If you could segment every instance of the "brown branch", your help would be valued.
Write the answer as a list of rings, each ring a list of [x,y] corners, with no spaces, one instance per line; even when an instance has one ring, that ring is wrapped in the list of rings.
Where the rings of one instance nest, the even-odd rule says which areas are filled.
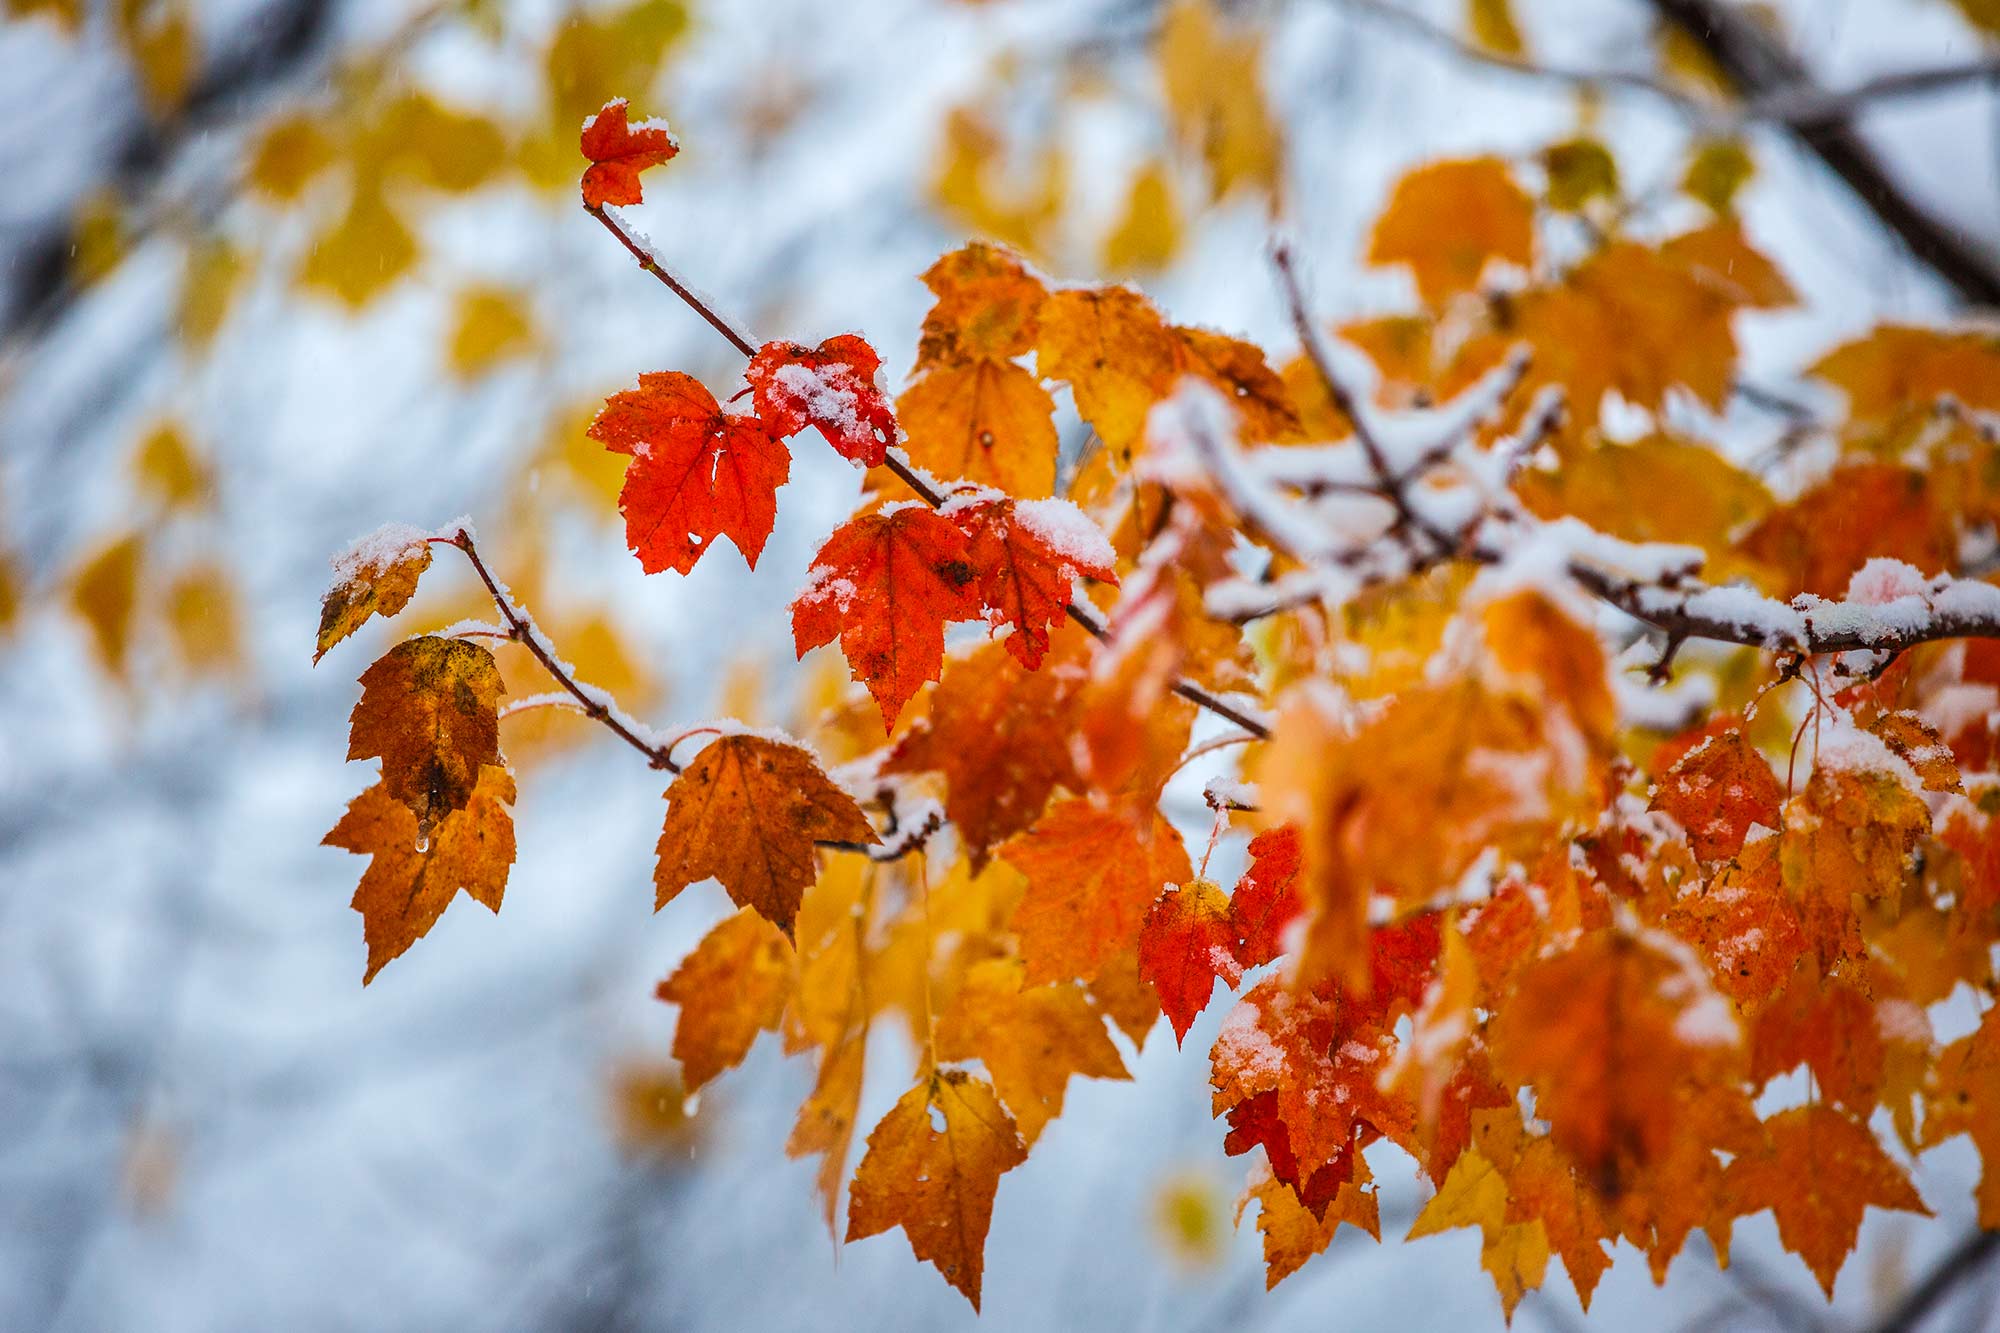
[[[1849,120],[1846,107],[1830,119],[1820,117],[1793,127],[1800,141],[1850,186],[1862,203],[1924,263],[1972,305],[2000,306],[2000,261],[1983,245],[1922,208],[1896,181]],[[1805,66],[1741,9],[1713,0],[1652,0],[1654,10],[1698,42],[1753,104],[1759,97],[1807,99],[1819,94]]]
[[[480,578],[508,626],[506,637],[523,644],[555,682],[571,696],[580,712],[608,728],[625,743],[647,757],[650,767],[679,775],[684,767],[672,758],[671,751],[680,741],[712,727],[683,731],[665,742],[651,742],[640,736],[602,692],[578,682],[555,655],[529,613],[515,604],[494,578],[478,552],[471,535],[462,528],[450,536],[431,539],[459,548]],[[821,839],[815,843],[821,849],[862,853],[879,862],[893,861],[921,849],[943,822],[941,816],[934,815],[887,846]]]
[[[1451,54],[1500,71],[1593,92],[1619,88],[1645,93],[1688,117],[1708,124],[1767,122],[1803,129],[1845,119],[1867,103],[1938,92],[1965,84],[2000,80],[2000,60],[1986,58],[1882,74],[1840,90],[1788,83],[1758,92],[1736,105],[1720,105],[1684,91],[1641,71],[1558,66],[1484,49],[1421,14],[1387,0],[1339,0],[1343,8],[1375,17]]]
[[[585,204],[585,211],[598,220],[634,258],[642,269],[651,274],[668,287],[737,349],[745,358],[754,358],[757,349],[739,332],[663,266],[599,204]]]
[[[601,207],[586,204],[586,208],[637,259],[643,269],[657,277],[746,357],[754,357],[756,350],[740,334],[662,266]],[[1182,678],[1172,685],[1173,693],[1253,733],[1260,739],[1270,738],[1267,725],[1232,706],[1194,682]],[[883,465],[934,509],[943,505],[947,497],[911,465],[901,450],[893,447],[886,454]],[[1067,601],[1064,608],[1068,616],[1101,642],[1108,639],[1108,631],[1093,613]]]
[[[461,528],[449,538],[450,543],[460,549],[484,584],[507,625],[510,637],[525,646],[552,679],[577,701],[585,715],[607,727],[624,742],[647,757],[651,767],[678,774],[682,770],[663,746],[656,746],[636,734],[601,697],[579,683],[552,652],[530,616],[514,604],[510,596],[502,590],[479,555],[470,533]]]

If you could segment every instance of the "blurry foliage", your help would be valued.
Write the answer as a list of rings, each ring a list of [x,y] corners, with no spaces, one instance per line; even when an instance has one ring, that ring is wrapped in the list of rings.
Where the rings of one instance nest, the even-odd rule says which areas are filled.
[[[1922,1207],[1864,1123],[1882,1105],[1908,1148],[1966,1131],[1992,1159],[1994,1020],[1941,1052],[1873,1049],[1880,1069],[1841,1069],[1826,1044],[1968,984],[1993,984],[1992,738],[1983,722],[1944,730],[1941,690],[2000,681],[1985,653],[1919,650],[1914,670],[1839,704],[1933,789],[1975,795],[1936,828],[1923,801],[1847,774],[1782,792],[1766,765],[1828,701],[1761,701],[1788,680],[1750,650],[1677,666],[1715,705],[1695,729],[1618,728],[1605,644],[1567,608],[1530,591],[1481,602],[1470,566],[1448,563],[1363,591],[1332,616],[1292,607],[1246,632],[1207,600],[1267,532],[1182,476],[1145,470],[1151,413],[1189,377],[1218,391],[1267,454],[1349,437],[1355,423],[1303,355],[1273,367],[1252,343],[1173,322],[1130,289],[1050,286],[1006,250],[972,244],[923,275],[937,300],[896,410],[919,466],[996,490],[934,515],[885,474],[818,563],[825,621],[798,639],[841,644],[806,663],[791,726],[831,761],[913,778],[955,827],[959,855],[882,864],[812,848],[907,835],[893,783],[864,811],[801,745],[731,734],[676,771],[670,818],[703,803],[701,828],[662,839],[700,853],[657,881],[662,902],[713,872],[743,907],[661,985],[680,1013],[673,1060],[638,1057],[606,1076],[610,1132],[635,1159],[689,1151],[703,1123],[688,1092],[740,1062],[765,1031],[818,1058],[789,1151],[814,1157],[830,1225],[853,1152],[870,1022],[887,1016],[926,1048],[912,1088],[867,1138],[850,1198],[849,1237],[896,1227],[975,1303],[991,1196],[1080,1077],[1120,1078],[1167,1000],[1177,1038],[1222,980],[1264,1046],[1217,1047],[1212,1064],[1228,1152],[1265,1151],[1248,1187],[1273,1284],[1350,1228],[1380,1232],[1363,1145],[1386,1138],[1414,1156],[1439,1189],[1411,1234],[1472,1226],[1508,1310],[1559,1256],[1586,1302],[1611,1238],[1634,1240],[1662,1268],[1696,1225],[1718,1236],[1754,1204],[1829,1284],[1862,1206]],[[1632,197],[1586,103],[1572,132],[1527,161],[1482,156],[1417,164],[1390,190],[1366,242],[1368,263],[1407,272],[1415,305],[1328,328],[1374,368],[1374,404],[1397,411],[1455,400],[1526,345],[1533,359],[1473,434],[1488,447],[1525,428],[1540,393],[1560,388],[1568,410],[1503,489],[1527,513],[1626,540],[1698,546],[1709,574],[1776,596],[1840,595],[1875,556],[1940,570],[2000,516],[2000,349],[1991,332],[1884,326],[1834,349],[1808,371],[1845,409],[1809,423],[1829,466],[1806,484],[1775,486],[1705,436],[1738,383],[1737,319],[1798,301],[1736,216],[1757,164],[1742,138],[1690,139],[1674,198]],[[93,188],[70,217],[75,283],[101,284],[155,231],[181,253],[176,328],[189,363],[214,355],[249,292],[276,291],[357,316],[426,271],[429,215],[481,191],[525,190],[571,208],[579,125],[612,97],[653,93],[692,23],[674,0],[578,10],[534,40],[539,85],[493,106],[459,105],[407,78],[405,57],[431,22],[496,42],[505,17],[485,2],[441,6],[247,129],[237,207],[206,215]],[[936,128],[928,192],[949,223],[1049,264],[1144,274],[1170,268],[1216,205],[1286,215],[1289,142],[1268,87],[1264,33],[1237,5],[1174,0],[1139,41],[1137,93],[1078,56],[1055,75],[1011,53]],[[384,783],[359,795],[328,841],[371,858],[357,894],[373,974],[424,934],[461,889],[497,912],[513,854],[510,771],[599,736],[525,644],[474,630],[398,661]],[[251,688],[242,572],[216,539],[226,475],[177,413],[135,432],[124,475],[133,516],[84,540],[52,579],[0,554],[0,631],[44,610],[67,616],[117,686],[137,692],[156,667]],[[590,435],[602,398],[549,388],[522,428],[538,445],[506,496],[512,590],[581,679],[641,713],[665,703],[663,684],[611,610],[563,597],[548,556],[557,515],[635,523],[627,465]],[[1250,832],[1252,868],[1231,891],[1199,879],[1158,805],[1192,735],[1184,681],[1284,710],[1280,738],[1254,762],[1272,804],[1217,820],[1218,837]],[[441,283],[439,366],[463,387],[542,356],[578,331],[519,283],[469,276]],[[200,76],[204,41],[185,5],[115,0],[109,25],[151,117],[172,118]],[[805,373],[804,419],[850,454],[856,413],[890,410],[860,352],[777,346],[753,412]],[[1084,216],[1064,112],[1106,97],[1137,101],[1157,131],[1126,167],[1114,217]],[[1154,1218],[1163,1247],[1195,1267],[1223,1253],[1222,1200],[1193,1174],[1160,1187]],[[344,574],[320,650],[406,601],[429,553]],[[1678,985],[1728,993],[1757,1063],[1739,1069],[1681,1031]],[[1567,770],[1521,818],[1467,754],[1521,761],[1557,732]],[[172,1206],[178,1144],[139,1126],[125,1187],[141,1213]],[[431,580],[406,622],[432,632],[495,614],[483,587]],[[1493,847],[1512,861],[1488,911],[1453,916],[1416,892],[1457,883]],[[1066,495],[1110,538],[1101,564],[1020,517]],[[1827,1086],[1829,1105],[1757,1122],[1748,1096],[1801,1065]],[[1529,55],[1507,0],[1466,0],[1464,36],[1492,55]],[[807,115],[812,94],[775,76],[742,110],[753,142]],[[1246,976],[1301,912],[1310,984],[1294,993]],[[1721,99],[1728,81],[1678,29],[1660,30],[1663,73]],[[1719,964],[1727,947],[1784,925],[1797,949],[1754,984]],[[1414,1031],[1433,1068],[1345,1069],[1332,1023],[1380,1054]],[[1375,931],[1329,857],[1400,897],[1397,927]],[[746,663],[723,684],[723,713],[760,722],[767,682]],[[1059,453],[1058,384],[1096,446],[1072,476]],[[1848,1201],[1803,1200],[1787,1183],[1832,1166],[1856,1182]],[[1616,823],[1655,779],[1678,830]],[[946,656],[945,623],[984,619],[1004,642]],[[83,39],[75,0],[7,0]],[[1627,1092],[1574,1081],[1592,1063],[1647,1071]],[[1101,653],[1062,614],[1080,574],[1079,614],[1108,620]],[[1550,1021],[1493,1017],[1490,1055],[1465,1041],[1506,1004]],[[1336,723],[1306,685],[1369,705]],[[267,239],[281,218],[309,237],[297,255]],[[1973,24],[1996,30],[1990,4],[1954,0]],[[1301,563],[1277,549],[1265,574],[1277,586]],[[1561,228],[1589,232],[1582,253],[1548,244]],[[1675,972],[1697,946],[1718,975]],[[1643,418],[1638,434],[1608,428],[1611,408]],[[1547,1125],[1518,1123],[1524,1088]],[[1591,1022],[1561,1017],[1587,991]]]

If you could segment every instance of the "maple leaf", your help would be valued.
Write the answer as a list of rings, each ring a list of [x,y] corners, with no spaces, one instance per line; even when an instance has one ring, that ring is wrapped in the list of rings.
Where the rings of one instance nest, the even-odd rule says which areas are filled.
[[[827,338],[814,349],[790,342],[767,342],[752,358],[746,372],[757,414],[777,437],[789,436],[812,424],[838,453],[868,468],[882,464],[888,448],[898,441],[898,431],[891,405],[875,382],[881,359],[865,339],[852,333]]]
[[[874,844],[878,838],[853,798],[829,781],[811,752],[793,744],[745,734],[721,737],[703,749],[664,793],[668,808],[657,849],[656,910],[662,908],[690,884],[713,876],[739,906],[753,909],[790,937],[804,889],[816,879],[816,840]]]
[[[922,275],[922,280],[938,299],[924,321],[917,362],[919,368],[1005,361],[1033,349],[1039,330],[1038,317],[1048,291],[1015,254],[1002,246],[978,240],[942,256]]]
[[[909,386],[898,400],[897,411],[907,435],[907,450],[913,462],[936,475],[957,477],[1029,499],[1051,496],[1055,485],[1058,445],[1053,400],[1031,372],[1009,360],[981,359],[934,366]]]
[[[1515,481],[1515,490],[1529,509],[1546,519],[1572,515],[1600,531],[1629,541],[1695,545],[1712,553],[1711,577],[1725,576],[1744,563],[1731,554],[1730,541],[1742,528],[1762,518],[1773,507],[1774,500],[1763,482],[1705,444],[1656,433],[1626,444],[1601,441],[1595,447],[1569,454],[1556,470],[1527,469]]]
[[[1350,1176],[1358,1137],[1380,1135],[1415,1150],[1415,1107],[1381,1083],[1394,1039],[1367,1007],[1352,1005],[1336,991],[1297,991],[1289,978],[1273,975],[1253,986],[1230,1012],[1211,1051],[1212,1115],[1227,1115],[1231,1129],[1223,1146],[1233,1156],[1262,1145],[1276,1177],[1292,1186],[1309,1209],[1321,1213]]]
[[[944,1061],[979,1059],[990,1075],[996,1092],[1013,1115],[1024,1145],[1031,1148],[1046,1124],[1061,1113],[1068,1080],[1073,1076],[1119,1079],[1131,1077],[1085,992],[1073,981],[1024,987],[1025,968],[1019,959],[992,959],[972,965],[937,1026],[937,1056]]]
[[[1065,616],[1073,580],[1078,574],[1115,585],[1114,552],[1097,527],[1074,506],[1063,500],[1019,500],[977,496],[948,502],[939,512],[953,521],[966,536],[967,557],[977,575],[978,591],[990,625],[1012,626],[1015,632],[1004,640],[1007,649],[1029,669],[1038,667],[1049,644],[1049,628]]]
[[[1052,658],[1032,672],[1002,643],[985,643],[966,656],[948,661],[930,698],[928,713],[903,735],[883,766],[883,773],[937,772],[945,779],[945,812],[962,839],[975,872],[983,868],[991,849],[1034,824],[1057,787],[1081,788],[1068,740],[1082,676],[1083,630],[1061,631]]]
[[[1176,326],[1172,331],[1178,343],[1176,363],[1182,371],[1202,379],[1220,391],[1235,413],[1237,428],[1244,443],[1293,443],[1306,436],[1300,413],[1284,380],[1270,368],[1261,349],[1249,342],[1201,328]]]
[[[818,1154],[823,1159],[815,1180],[828,1228],[838,1237],[836,1223],[839,1195],[856,1126],[865,1067],[866,1030],[838,1042],[824,1053],[812,1091],[801,1107],[786,1144],[787,1155],[795,1159]]]
[[[1255,1173],[1236,1211],[1239,1226],[1245,1209],[1253,1201],[1259,1205],[1257,1228],[1261,1235],[1266,1269],[1266,1289],[1271,1289],[1329,1246],[1341,1224],[1360,1229],[1380,1242],[1379,1200],[1375,1191],[1363,1188],[1373,1180],[1364,1158],[1354,1158],[1354,1179],[1344,1182],[1323,1216],[1317,1216],[1300,1201],[1295,1191],[1267,1171]]]
[[[1042,377],[1069,382],[1079,412],[1114,450],[1129,448],[1142,436],[1146,417],[1154,403],[1170,389],[1179,353],[1178,341],[1148,300],[1128,288],[1112,287],[1097,289],[1070,289],[1051,293],[1041,310],[1037,362]]]
[[[1818,765],[1803,791],[1786,805],[1779,851],[1782,881],[1799,908],[1802,925],[1826,968],[1843,956],[1858,957],[1864,952],[1856,903],[1895,898],[1907,878],[1910,854],[1930,826],[1929,811],[1919,794],[1909,789],[1895,773],[1860,767],[1835,769]]]
[[[1955,563],[1954,536],[1949,517],[1937,498],[1938,482],[1924,471],[1883,462],[1859,462],[1843,465],[1790,503],[1773,510],[1737,543],[1740,551],[1778,572],[1778,591],[1787,596],[1805,592],[1828,596],[1843,595],[1852,576],[1872,558],[1893,558],[1925,570],[1949,569]]]
[[[627,542],[647,574],[669,569],[686,574],[717,535],[728,535],[753,570],[775,523],[775,490],[789,478],[790,453],[758,418],[724,412],[703,384],[681,372],[642,373],[638,388],[613,395],[587,432],[613,452],[631,455],[618,501],[626,520]]]
[[[1666,935],[1637,935],[1613,929],[1591,932],[1565,951],[1545,956],[1523,967],[1511,997],[1496,1010],[1488,1032],[1495,1063],[1503,1075],[1535,1087],[1537,1112],[1603,1197],[1616,1199],[1634,1172],[1665,1157],[1677,1132],[1676,1095],[1680,1087],[1726,1082],[1739,1062],[1741,1036],[1735,1015],[1691,957],[1680,958]]]
[[[1792,973],[1793,966],[1813,948],[1782,880],[1778,837],[1766,837],[1748,845],[1703,888],[1676,896],[1666,920],[1676,934],[1703,947],[1719,987],[1748,1011],[1769,998]]]
[[[1236,928],[1231,916],[1231,900],[1208,880],[1198,879],[1167,889],[1148,911],[1138,943],[1141,974],[1156,988],[1179,1044],[1193,1021],[1208,1003],[1217,979],[1232,988],[1241,980],[1242,966],[1236,954]]]
[[[396,645],[361,674],[362,696],[351,713],[348,760],[381,757],[383,790],[412,809],[421,831],[470,800],[482,767],[499,763],[497,702],[504,688],[492,653],[478,644],[435,636],[420,636]]]
[[[322,611],[314,658],[315,665],[332,646],[347,638],[372,616],[390,617],[401,611],[416,591],[419,577],[430,565],[433,552],[423,532],[393,524],[352,547],[333,561],[334,580],[322,600]]]
[[[657,989],[658,999],[680,1007],[671,1053],[681,1063],[686,1089],[693,1093],[723,1071],[741,1063],[760,1032],[776,1029],[793,984],[792,952],[776,927],[745,907],[716,925]]]
[[[1502,673],[1528,685],[1530,697],[1544,697],[1565,707],[1588,739],[1602,745],[1614,730],[1616,715],[1603,649],[1595,632],[1579,624],[1539,590],[1524,590],[1496,598],[1481,613],[1489,652]]]
[[[1996,374],[2000,374],[2000,345],[1990,333],[1977,330],[1958,331],[1894,324],[1880,326],[1866,336],[1834,348],[1808,371],[1847,393],[1851,418],[1860,423],[1874,423],[1913,410],[1926,412],[1941,399],[1950,398],[1972,408],[1988,411],[2000,410],[2000,390],[1995,390]]]
[[[1254,836],[1247,849],[1248,865],[1230,897],[1230,916],[1238,962],[1246,969],[1274,960],[1282,951],[1282,939],[1287,926],[1304,910],[1298,891],[1302,851],[1298,830],[1292,825],[1283,825]]]
[[[998,853],[1026,877],[1029,885],[1012,918],[1031,985],[1072,978],[1090,979],[1107,960],[1136,943],[1146,914],[1162,887],[1192,879],[1192,869],[1178,833],[1155,811],[1138,827],[1124,813],[1074,798],[1050,808],[1030,830],[1005,844]]]
[[[1534,257],[1534,203],[1516,183],[1503,159],[1489,157],[1428,163],[1407,174],[1398,182],[1370,237],[1367,259],[1371,264],[1407,264],[1411,269],[1422,301],[1436,307],[1455,294],[1476,288],[1490,260],[1530,267]]]
[[[401,955],[433,926],[460,889],[497,914],[515,855],[514,827],[507,807],[515,797],[514,779],[503,767],[483,766],[467,803],[436,820],[426,841],[420,833],[416,815],[380,781],[357,796],[321,843],[372,857],[351,902],[362,917],[368,956],[363,982],[366,986],[387,962]]]
[[[850,1243],[901,1225],[918,1260],[929,1262],[979,1310],[983,1273],[983,1251],[999,1177],[1028,1157],[1015,1125],[988,1084],[962,1071],[943,1069],[907,1091],[871,1133],[851,1187],[847,1236]]]
[[[1509,1221],[1509,1185],[1497,1166],[1475,1147],[1460,1154],[1437,1193],[1418,1214],[1407,1237],[1412,1240],[1463,1227],[1478,1227],[1482,1234],[1482,1264],[1495,1284],[1508,1322],[1525,1292],[1541,1287],[1549,1255],[1549,1240],[1543,1220]]]
[[[798,657],[838,637],[854,676],[865,683],[880,708],[885,727],[892,725],[904,705],[924,682],[937,679],[943,660],[944,625],[949,621],[979,617],[975,572],[964,535],[949,520],[922,506],[909,505],[880,513],[860,515],[834,531],[815,558],[806,587],[792,603],[793,634]]]
[[[1751,1079],[1759,1085],[1802,1064],[1811,1069],[1819,1096],[1864,1118],[1877,1107],[1885,1080],[1886,1050],[1876,1005],[1850,985],[1822,976],[1810,965],[1797,968],[1788,983],[1758,1014],[1751,1026]]]
[[[1770,1141],[1767,1151],[1738,1157],[1726,1170],[1740,1216],[1771,1208],[1783,1247],[1803,1258],[1831,1299],[1836,1275],[1855,1244],[1865,1208],[1872,1206],[1930,1215],[1904,1170],[1886,1155],[1868,1127],[1825,1105],[1806,1105],[1781,1112],[1764,1123]]]
[[[1769,764],[1750,743],[1739,726],[1729,726],[1702,741],[1680,757],[1661,779],[1650,808],[1664,811],[1682,826],[1696,855],[1706,862],[1732,858],[1742,849],[1750,828],[1759,824],[1770,830],[1778,827],[1784,792]]]
[[[1545,820],[1561,792],[1550,790],[1551,801],[1525,801],[1522,757],[1541,748],[1535,710],[1523,700],[1492,694],[1467,681],[1410,688],[1355,730],[1330,714],[1316,694],[1301,691],[1288,699],[1256,774],[1270,814],[1299,827],[1308,926],[1300,966],[1308,982],[1331,975],[1362,988],[1367,983],[1369,901],[1379,893],[1415,907],[1451,884],[1493,846],[1529,851],[1544,844]]]
[[[582,177],[582,197],[587,208],[608,204],[635,205],[643,202],[640,172],[671,159],[678,151],[678,143],[663,123],[643,122],[636,126],[629,125],[627,100],[620,98],[610,101],[583,123],[580,141],[581,152],[591,163]]]
[[[1779,309],[1797,304],[1797,296],[1775,263],[1750,244],[1738,219],[1724,217],[1698,229],[1670,238],[1659,247],[1663,257],[1680,265],[1738,305],[1762,309]]]
[[[1958,1134],[1970,1134],[1982,1160],[1982,1177],[1976,1193],[1980,1226],[1990,1229],[2000,1228],[2000,1008],[1989,1008],[1976,1029],[1948,1045],[1937,1059],[1932,1087],[1927,1092],[1923,1139],[1926,1147]]]

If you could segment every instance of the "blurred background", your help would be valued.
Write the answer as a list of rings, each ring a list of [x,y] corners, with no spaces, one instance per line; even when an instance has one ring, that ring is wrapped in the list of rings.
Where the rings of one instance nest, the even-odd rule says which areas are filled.
[[[645,369],[687,369],[727,396],[741,360],[627,258],[577,205],[577,125],[611,95],[671,121],[684,145],[635,214],[666,258],[760,338],[865,332],[900,380],[929,300],[916,275],[972,234],[1009,242],[1059,280],[1135,279],[1172,316],[1292,351],[1265,254],[1274,229],[1295,239],[1329,319],[1407,307],[1408,275],[1361,266],[1362,239],[1396,175],[1426,157],[1482,151],[1539,164],[1546,145],[1583,136],[1608,148],[1626,197],[1666,217],[1721,188],[1804,299],[1741,325],[1749,382],[1794,397],[1805,360],[1880,321],[1946,319],[1970,293],[1836,173],[1813,133],[1721,112],[1717,55],[1660,0],[849,0],[437,0],[6,0],[0,43],[0,1120],[0,1327],[9,1330],[971,1328],[968,1308],[894,1233],[836,1251],[785,1133],[812,1075],[765,1040],[744,1067],[684,1104],[667,1050],[675,1015],[651,990],[721,912],[714,893],[649,911],[661,781],[577,719],[544,710],[511,723],[502,743],[520,773],[519,856],[503,916],[460,907],[364,992],[354,857],[318,842],[369,775],[341,763],[356,674],[391,637],[490,611],[458,562],[441,559],[410,612],[310,666],[328,557],[378,523],[477,520],[485,556],[588,678],[660,725],[724,713],[792,720],[840,663],[792,665],[784,607],[824,533],[855,504],[859,475],[823,450],[801,450],[758,572],[729,555],[649,580],[624,550],[615,499],[622,464],[581,435],[598,402]],[[1244,1164],[1224,1158],[1205,1083],[1218,1003],[1177,1051],[1163,1029],[1131,1060],[1134,1084],[1080,1081],[1028,1164],[1003,1180],[987,1252],[985,1329],[1489,1327],[1500,1320],[1472,1232],[1402,1244],[1424,1192],[1407,1162],[1382,1159],[1384,1243],[1353,1233],[1267,1296],[1255,1230],[1230,1226]],[[1626,1249],[1586,1317],[1555,1278],[1516,1315],[1530,1328],[1848,1327],[1881,1315],[1970,1224],[1974,1162],[1962,1138],[1922,1160],[1917,1180],[1942,1220],[1872,1219],[1830,1311],[1764,1216],[1743,1223],[1729,1274],[1696,1241],[1659,1291]],[[1860,139],[1900,198],[1991,266],[2000,252],[2000,86],[1988,72],[1856,110]],[[1735,10],[1825,87],[2000,57],[1991,0],[1796,0]],[[1712,430],[1748,441],[1773,430],[1772,405],[1746,396]],[[1936,1328],[1994,1326],[1992,1280],[1941,1312]],[[895,1072],[864,1099],[864,1125],[901,1091]],[[1197,780],[1176,813],[1203,829]]]

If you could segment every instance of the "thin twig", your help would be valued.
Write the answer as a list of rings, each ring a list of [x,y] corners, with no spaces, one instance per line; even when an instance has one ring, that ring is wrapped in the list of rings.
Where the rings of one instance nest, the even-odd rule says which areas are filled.
[[[461,529],[447,540],[461,550],[489,592],[515,640],[523,644],[555,682],[576,699],[585,715],[603,724],[627,744],[647,757],[652,767],[677,774],[682,770],[663,747],[651,744],[631,729],[604,700],[581,685],[554,655],[531,618],[498,585],[479,554],[470,533]]]

